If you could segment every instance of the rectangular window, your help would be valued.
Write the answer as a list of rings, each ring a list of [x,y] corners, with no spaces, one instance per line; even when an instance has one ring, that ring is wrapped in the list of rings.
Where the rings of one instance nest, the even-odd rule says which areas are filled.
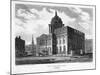
[[[60,38],[59,44],[61,44],[61,40]]]
[[[63,38],[63,44],[65,44],[65,38]]]
[[[66,46],[63,46],[63,53],[67,52],[66,51]]]
[[[62,51],[62,47],[60,45],[60,54]]]

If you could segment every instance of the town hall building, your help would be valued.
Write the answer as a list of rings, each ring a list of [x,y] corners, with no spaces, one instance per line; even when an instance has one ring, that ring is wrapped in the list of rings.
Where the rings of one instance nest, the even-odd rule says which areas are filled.
[[[49,34],[42,34],[41,36],[37,37],[37,53],[40,55],[50,55],[65,56],[79,55],[83,55],[85,52],[85,34],[82,32],[78,30],[68,26],[64,26],[62,19],[57,15],[57,12],[55,12],[55,15],[52,19],[50,24],[49,25]]]

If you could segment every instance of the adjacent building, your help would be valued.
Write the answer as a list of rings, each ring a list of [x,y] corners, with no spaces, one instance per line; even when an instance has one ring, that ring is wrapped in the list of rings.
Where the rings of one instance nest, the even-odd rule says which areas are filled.
[[[52,40],[51,42],[52,38],[51,35],[42,34],[41,36],[37,38],[37,51],[39,55],[52,55]]]
[[[25,56],[26,55],[25,48],[25,40],[21,39],[20,35],[19,37],[16,37],[15,40],[15,50],[16,54],[15,52],[16,56],[17,57]]]
[[[93,39],[86,39],[85,42],[85,53],[88,54],[92,54],[93,52]]]

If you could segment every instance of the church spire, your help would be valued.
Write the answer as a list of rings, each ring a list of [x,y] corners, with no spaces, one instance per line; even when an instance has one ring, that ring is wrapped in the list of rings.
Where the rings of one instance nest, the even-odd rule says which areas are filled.
[[[57,16],[57,11],[55,11],[55,16]]]
[[[34,45],[34,39],[32,34],[32,45]]]
[[[32,34],[32,50],[33,56],[36,56],[36,50],[34,42],[34,38]]]

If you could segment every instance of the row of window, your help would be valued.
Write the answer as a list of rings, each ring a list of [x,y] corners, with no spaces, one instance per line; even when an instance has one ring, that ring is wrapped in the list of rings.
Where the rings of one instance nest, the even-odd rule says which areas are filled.
[[[66,46],[61,46],[57,47],[58,54],[59,53],[65,53],[66,51]],[[51,47],[49,47],[47,48],[50,53],[52,52]]]
[[[65,44],[65,38],[61,39],[59,39],[57,40],[57,44]]]
[[[57,47],[57,48],[60,54],[61,53],[65,53],[66,51],[66,46],[61,46]]]

